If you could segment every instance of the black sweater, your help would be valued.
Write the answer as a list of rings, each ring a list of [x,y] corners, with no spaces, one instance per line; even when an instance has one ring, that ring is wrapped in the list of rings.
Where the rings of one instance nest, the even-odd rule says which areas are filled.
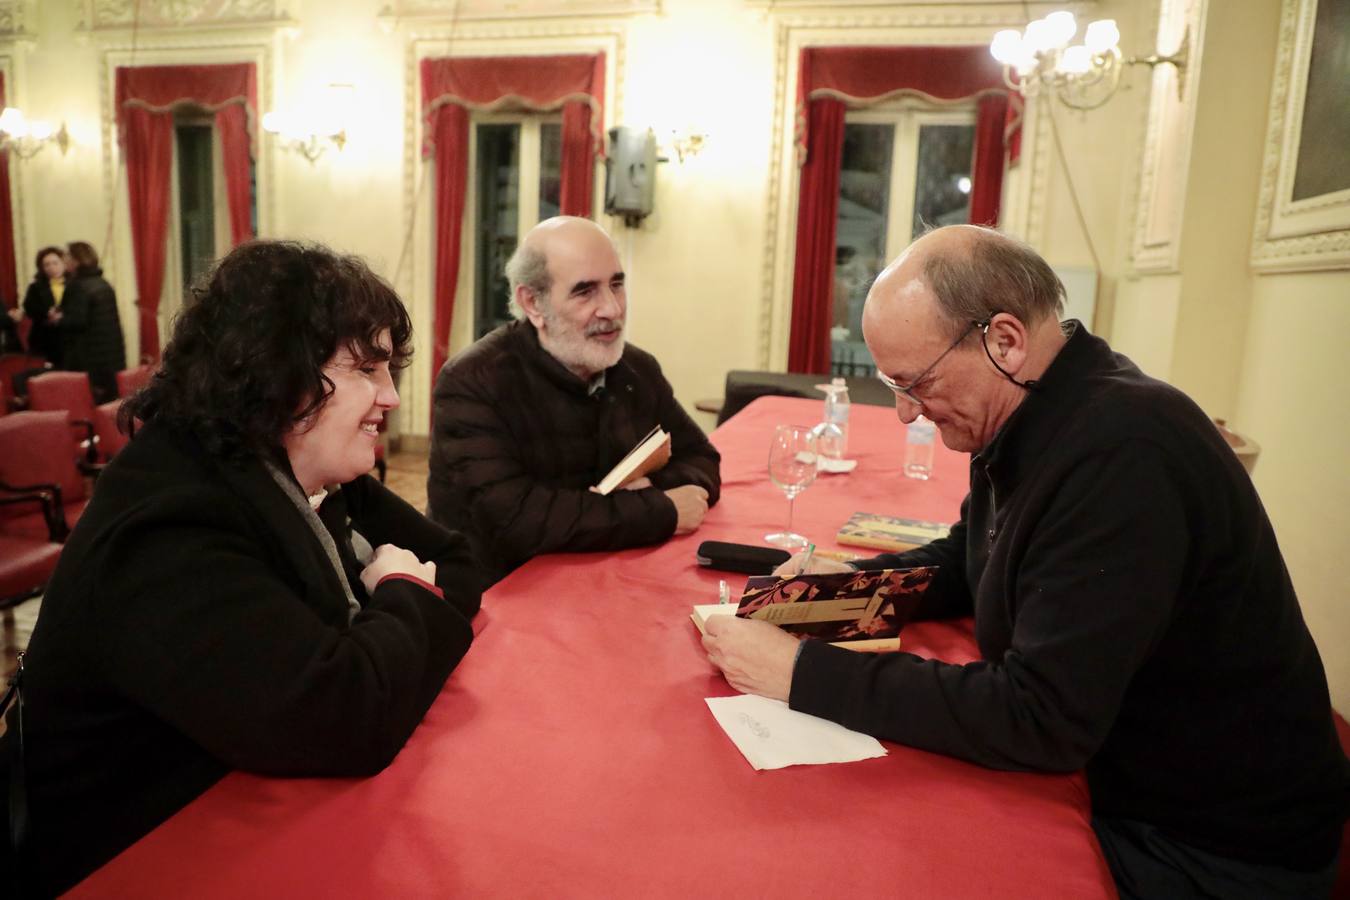
[[[618,363],[605,371],[605,387],[596,393],[542,348],[532,324],[518,321],[495,330],[446,363],[436,380],[428,486],[428,513],[435,521],[476,538],[480,555],[496,580],[539,552],[614,550],[659,542],[674,534],[677,512],[663,490],[690,483],[707,489],[711,506],[720,496],[719,454],[676,400],[654,357],[629,343]],[[658,423],[672,436],[671,460],[649,476],[655,487],[635,491],[617,490],[606,497],[588,490]]]
[[[469,620],[479,608],[478,578],[463,537],[442,530],[366,475],[344,486],[324,503],[319,516],[336,537],[347,572],[360,571],[350,552],[350,521],[372,545],[393,542],[436,564],[441,597],[410,579],[386,579],[369,597],[358,579],[349,580],[362,609],[349,624],[349,606],[329,557],[297,509],[256,460],[237,467],[215,461],[196,443],[152,424],[142,429],[101,475],[94,496],[66,545],[42,605],[26,663],[26,749],[31,831],[29,857],[41,892],[64,890],[185,805],[232,769],[277,776],[361,776],[378,772],[397,754],[473,640]],[[7,801],[9,749],[0,738],[0,805]],[[8,836],[0,842],[0,895],[8,888]]]
[[[950,536],[923,549],[870,559],[863,568],[936,563],[943,568],[923,613],[935,617],[973,614],[982,661],[960,667],[903,653],[871,657],[808,641],[794,670],[790,706],[865,732],[1000,769],[1067,772],[1086,767],[1095,813],[1150,822],[1178,840],[1233,858],[1303,869],[1324,866],[1334,855],[1350,799],[1350,767],[1336,740],[1324,668],[1306,626],[1268,518],[1245,471],[1205,414],[1181,392],[1144,374],[1075,322],[1070,338],[1039,384],[985,449],[971,460],[971,490]]]

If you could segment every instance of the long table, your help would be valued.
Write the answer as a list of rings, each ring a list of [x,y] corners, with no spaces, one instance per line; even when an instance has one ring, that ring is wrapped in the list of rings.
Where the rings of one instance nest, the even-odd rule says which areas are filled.
[[[609,554],[550,555],[533,560],[488,592],[476,624],[478,640],[391,767],[369,779],[273,779],[234,773],[81,884],[73,896],[162,897],[936,897],[1115,896],[1109,874],[1089,824],[1089,799],[1084,777],[999,772],[887,742],[888,756],[857,763],[755,772],[723,734],[702,701],[734,693],[707,660],[689,616],[691,604],[713,600],[721,576],[738,592],[744,579],[698,568],[694,550],[706,538],[753,543],[785,524],[786,500],[766,477],[768,443],[777,423],[813,424],[821,402],[772,397],[758,400],[712,435],[723,456],[723,496],[697,532],[659,546]],[[828,550],[839,525],[858,509],[951,521],[967,488],[967,457],[939,448],[932,481],[918,482],[901,477],[905,432],[890,409],[854,406],[850,454],[860,462],[850,475],[823,475],[797,499],[796,526]],[[903,633],[906,650],[959,663],[977,657],[969,623],[915,623]]]

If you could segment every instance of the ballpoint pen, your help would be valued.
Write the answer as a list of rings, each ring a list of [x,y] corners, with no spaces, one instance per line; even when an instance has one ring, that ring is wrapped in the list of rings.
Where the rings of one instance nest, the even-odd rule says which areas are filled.
[[[806,573],[807,568],[811,561],[816,548],[814,543],[809,543],[806,552],[803,556],[799,570],[797,574],[801,575]]]
[[[730,596],[729,587],[726,581],[723,579],[719,581],[719,604],[728,604]]]

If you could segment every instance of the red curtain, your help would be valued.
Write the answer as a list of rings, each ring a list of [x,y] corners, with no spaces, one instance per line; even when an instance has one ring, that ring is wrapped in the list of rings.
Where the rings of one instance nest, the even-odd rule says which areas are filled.
[[[788,368],[794,372],[828,373],[839,181],[845,109],[864,108],[901,95],[916,96],[939,101],[977,101],[978,113],[972,175],[971,222],[996,224],[1006,154],[1015,163],[1020,142],[1021,100],[1006,90],[1000,65],[990,56],[987,46],[948,47],[828,47],[801,50],[796,117],[796,140],[801,167]]]
[[[14,308],[18,301],[18,284],[15,248],[8,154],[0,154],[0,299],[5,308]],[[0,108],[5,107],[6,87],[3,73],[0,73]]]
[[[436,221],[433,334],[433,380],[448,357],[448,344],[459,270],[459,253],[466,192],[470,110],[487,109],[563,110],[560,212],[565,215],[591,217],[595,160],[603,153],[604,54],[587,55],[426,59],[421,62],[422,99],[425,141],[424,156],[434,155]]]
[[[116,111],[120,138],[126,160],[139,312],[140,357],[148,362],[159,358],[157,315],[163,284],[172,158],[173,108],[189,104],[212,111],[221,140],[232,240],[236,245],[252,236],[248,167],[252,133],[257,107],[256,73],[253,63],[223,65],[120,67],[116,70]]]

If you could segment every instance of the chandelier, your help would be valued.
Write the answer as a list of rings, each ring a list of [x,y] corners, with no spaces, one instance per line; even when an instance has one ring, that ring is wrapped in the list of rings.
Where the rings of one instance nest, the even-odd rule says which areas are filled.
[[[1029,23],[1024,31],[1004,30],[995,34],[990,47],[991,55],[1003,65],[1003,78],[1008,86],[1029,98],[1043,92],[1057,96],[1065,105],[1078,109],[1092,109],[1103,105],[1117,91],[1123,66],[1171,64],[1177,68],[1179,95],[1188,51],[1188,36],[1183,36],[1181,46],[1172,54],[1125,58],[1119,49],[1120,33],[1115,21],[1109,19],[1094,21],[1087,25],[1080,44],[1071,44],[1078,32],[1078,24],[1072,12],[1058,11]]]

